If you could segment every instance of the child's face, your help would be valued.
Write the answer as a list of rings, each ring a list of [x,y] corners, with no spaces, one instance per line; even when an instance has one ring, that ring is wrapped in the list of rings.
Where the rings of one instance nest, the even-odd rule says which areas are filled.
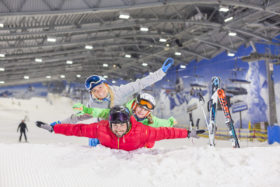
[[[135,115],[139,118],[145,118],[149,112],[150,111],[146,109],[139,105],[138,105],[135,110]]]
[[[112,127],[110,128],[112,128],[112,132],[118,137],[122,137],[127,131],[127,123],[112,123]]]

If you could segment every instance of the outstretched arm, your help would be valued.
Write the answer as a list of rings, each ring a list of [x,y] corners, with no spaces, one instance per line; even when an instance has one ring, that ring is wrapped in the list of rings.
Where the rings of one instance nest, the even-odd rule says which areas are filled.
[[[58,134],[62,134],[68,136],[77,136],[84,137],[95,138],[97,137],[97,133],[98,123],[93,123],[89,125],[85,124],[74,124],[76,125],[70,124],[58,124],[53,127],[54,132]]]
[[[93,108],[87,107],[84,105],[80,103],[77,103],[73,105],[73,109],[81,112],[82,115],[86,114],[90,115],[95,118],[97,118],[108,119],[109,115],[110,109]]]
[[[152,115],[153,124],[149,124],[149,126],[154,127],[173,127],[175,125],[176,121],[174,117],[171,117],[167,119],[164,119],[158,118]]]
[[[165,139],[171,139],[184,138],[188,137],[188,130],[180,128],[163,127],[155,128],[146,126],[145,135],[146,133],[146,141],[149,142],[157,141]]]

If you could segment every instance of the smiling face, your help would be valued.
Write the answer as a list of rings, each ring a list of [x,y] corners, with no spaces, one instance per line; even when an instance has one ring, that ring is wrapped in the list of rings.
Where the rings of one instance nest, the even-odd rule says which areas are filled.
[[[137,106],[134,113],[135,113],[135,115],[139,118],[144,118],[148,115],[150,111],[146,109],[139,105],[137,105]]]
[[[116,136],[120,138],[121,137],[126,133],[128,129],[127,128],[127,123],[112,123],[111,126],[112,131]]]
[[[103,83],[99,85],[98,85],[91,90],[91,94],[96,98],[99,99],[103,99],[107,97],[108,95],[108,90],[105,84]]]

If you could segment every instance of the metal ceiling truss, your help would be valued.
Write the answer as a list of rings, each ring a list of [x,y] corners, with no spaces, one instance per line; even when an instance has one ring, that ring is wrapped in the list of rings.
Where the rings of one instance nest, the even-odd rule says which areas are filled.
[[[144,0],[120,0],[116,1],[106,0],[78,0],[74,1],[60,0],[20,0],[16,1],[0,0],[0,54],[4,54],[4,57],[0,57],[0,68],[5,68],[5,71],[0,72],[0,81],[5,81],[5,85],[12,85],[40,81],[56,81],[61,79],[59,74],[64,74],[67,81],[83,83],[85,78],[92,74],[106,75],[111,79],[123,78],[128,80],[135,79],[136,74],[154,71],[159,68],[164,60],[168,57],[173,57],[176,64],[182,63],[187,64],[193,60],[209,59],[223,51],[236,52],[240,45],[256,42],[278,45],[273,38],[280,33],[280,1],[276,0],[245,0],[241,1],[237,0],[152,0],[148,2]],[[219,11],[219,6],[228,6],[229,12],[223,12]],[[130,19],[119,19],[121,13],[129,15]],[[42,63],[35,62],[34,58],[42,58]],[[92,45],[92,50],[85,49],[85,45]],[[140,31],[140,27],[146,27],[149,31]],[[229,32],[235,32],[237,36],[229,36]],[[28,80],[22,80],[24,75],[30,76]],[[225,22],[224,19],[234,17],[231,21]],[[71,60],[74,64],[66,64],[66,60]],[[175,53],[180,51],[181,55],[176,57]],[[56,39],[53,43],[48,40],[51,38]],[[141,66],[144,61],[149,66]],[[46,79],[47,75],[51,75],[52,79]],[[125,55],[131,55],[131,58],[125,58]],[[102,67],[106,63],[110,67]],[[77,78],[77,74],[81,75],[81,78]]]

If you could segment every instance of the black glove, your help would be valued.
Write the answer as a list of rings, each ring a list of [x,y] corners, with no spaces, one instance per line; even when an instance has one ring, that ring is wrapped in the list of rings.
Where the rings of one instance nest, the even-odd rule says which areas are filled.
[[[36,121],[36,125],[40,128],[42,128],[48,130],[49,132],[53,132],[53,126],[50,125],[41,121]]]
[[[205,130],[197,130],[193,129],[190,131],[188,131],[188,138],[192,137],[195,138],[200,138],[196,135],[198,134],[201,134],[205,132]]]

